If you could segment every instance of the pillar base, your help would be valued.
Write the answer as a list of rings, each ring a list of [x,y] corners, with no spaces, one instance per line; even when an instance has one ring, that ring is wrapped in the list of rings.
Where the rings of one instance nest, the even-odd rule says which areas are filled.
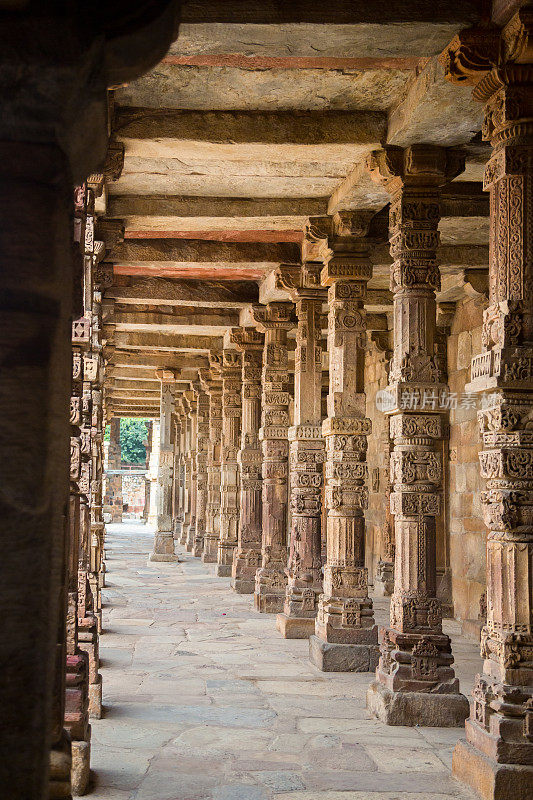
[[[52,746],[50,754],[50,764],[48,790],[48,796],[49,800],[71,800],[72,796],[71,789],[71,770],[72,760],[70,735],[63,729],[61,740]]]
[[[156,553],[151,553],[149,556],[149,562],[173,562],[175,563],[180,561],[179,557],[176,554],[172,555],[168,554],[168,555]]]
[[[307,639],[314,634],[315,628],[315,618],[290,617],[284,613],[279,613],[276,618],[276,627],[283,637],[289,639]]]
[[[236,578],[232,578],[231,584],[231,588],[237,593],[242,594],[253,594],[255,589],[255,579]]]
[[[202,557],[203,553],[203,542],[198,542],[200,543],[195,543],[193,547],[192,552],[193,557],[199,558]]]
[[[484,800],[517,800],[524,798],[533,797],[533,766],[499,763],[488,757],[464,740],[460,740],[454,749],[452,763],[452,773],[455,778],[470,787]]]
[[[313,634],[309,640],[309,657],[312,664],[323,672],[370,672],[376,669],[379,659],[379,646],[366,644],[344,644],[327,642]]]
[[[379,561],[378,565],[377,574],[374,580],[374,595],[378,597],[388,597],[392,595],[394,588],[394,566],[392,562]]]
[[[283,612],[285,600],[285,591],[283,594],[265,593],[259,593],[256,588],[254,595],[254,606],[255,610],[261,613],[275,613],[277,614]]]
[[[231,577],[231,573],[232,569],[231,565],[217,564],[215,572],[218,577]]]
[[[153,551],[149,557],[149,561],[153,561],[157,562],[162,561],[179,561],[178,557],[175,553],[174,548],[174,540],[172,532],[168,531],[157,531],[155,534]]]
[[[203,551],[201,558],[204,563],[213,563],[213,564],[217,562],[217,555],[215,551],[215,553],[211,553]]]
[[[87,791],[89,783],[90,769],[90,741],[72,741],[72,763],[71,774],[72,794],[75,796],[84,795]]]
[[[96,719],[102,719],[102,676],[98,675],[98,681],[89,684],[88,691],[88,699],[89,717]]]
[[[464,723],[470,712],[468,700],[461,694],[442,694],[427,692],[393,692],[378,681],[374,681],[370,686],[367,692],[367,710],[385,724],[396,726],[451,727],[463,727]]]

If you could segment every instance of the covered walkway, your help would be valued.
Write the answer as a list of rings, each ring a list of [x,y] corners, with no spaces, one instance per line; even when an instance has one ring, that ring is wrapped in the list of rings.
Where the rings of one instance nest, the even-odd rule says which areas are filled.
[[[275,616],[253,612],[250,597],[231,592],[229,579],[215,577],[213,568],[180,549],[181,563],[147,563],[153,544],[153,529],[140,524],[107,526],[107,586],[104,591],[104,632],[101,639],[101,669],[106,688],[104,717],[92,724],[92,764],[97,780],[93,800],[262,800],[441,800],[472,798],[470,792],[450,776],[451,751],[464,729],[392,727],[369,718],[364,699],[372,674],[330,674],[319,671],[308,662],[308,640],[285,640],[275,629]],[[481,666],[477,646],[458,636],[459,624],[445,619],[445,631],[451,635],[462,692],[469,694]],[[375,599],[377,622],[386,623],[388,601]]]

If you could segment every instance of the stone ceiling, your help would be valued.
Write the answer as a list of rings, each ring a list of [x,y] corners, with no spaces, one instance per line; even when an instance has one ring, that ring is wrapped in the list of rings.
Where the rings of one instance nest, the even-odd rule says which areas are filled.
[[[370,283],[369,309],[376,330],[386,330],[392,300],[388,292],[387,195],[371,180],[364,164],[369,153],[386,143],[404,146],[420,142],[467,148],[467,170],[444,191],[440,256],[446,300],[467,270],[486,271],[488,260],[488,201],[480,186],[488,149],[480,142],[481,107],[472,100],[470,87],[459,88],[446,82],[438,56],[458,31],[478,21],[477,3],[413,0],[386,4],[377,0],[363,2],[230,2],[184,2],[179,34],[163,61],[142,79],[114,91],[112,137],[124,145],[124,164],[120,179],[108,184],[99,210],[125,228],[105,256],[113,265],[115,284],[106,294],[109,405],[118,413],[158,413],[157,366],[181,367],[183,381],[195,379],[198,367],[206,367],[209,349],[221,349],[225,330],[246,323],[250,303],[283,297],[272,281],[272,271],[281,263],[300,263],[304,229],[309,217],[357,209],[373,209],[378,216],[382,239],[373,250],[374,277]]]

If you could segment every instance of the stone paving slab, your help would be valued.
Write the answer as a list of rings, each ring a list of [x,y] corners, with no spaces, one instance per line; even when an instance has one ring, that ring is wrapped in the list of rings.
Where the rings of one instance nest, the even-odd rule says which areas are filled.
[[[107,588],[103,589],[104,613],[101,649],[105,715],[92,723],[93,800],[472,800],[472,794],[450,776],[451,752],[462,731],[453,729],[390,728],[369,717],[364,705],[371,674],[323,674],[308,662],[308,641],[285,640],[276,632],[274,616],[255,613],[250,597],[232,592],[229,579],[216,578],[211,567],[181,551],[181,563],[146,563],[153,543],[153,529],[135,523],[107,526]],[[453,620],[445,623],[454,640],[457,672],[468,692],[481,665],[475,644],[457,638],[459,627]],[[385,623],[389,604],[382,597],[376,601],[376,618]]]

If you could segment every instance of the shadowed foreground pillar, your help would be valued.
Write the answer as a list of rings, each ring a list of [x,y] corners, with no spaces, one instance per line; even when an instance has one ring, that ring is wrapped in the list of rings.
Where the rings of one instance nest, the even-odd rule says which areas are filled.
[[[0,383],[0,435],[3,453],[0,462],[0,514],[2,522],[2,556],[0,560],[0,586],[2,641],[2,680],[0,684],[0,704],[4,734],[0,739],[0,783],[5,797],[37,799],[44,795],[47,780],[50,747],[55,748],[55,763],[59,768],[69,757],[62,733],[62,699],[52,697],[61,618],[65,611],[64,567],[65,523],[69,468],[69,404],[71,373],[71,337],[73,250],[72,182],[66,161],[56,146],[0,143],[0,284],[0,362],[3,368]]]
[[[429,145],[416,145],[404,150],[392,148],[373,154],[370,164],[373,177],[384,184],[391,196],[390,217],[391,254],[394,260],[391,270],[394,316],[394,350],[388,385],[390,436],[394,443],[390,461],[391,479],[391,511],[394,515],[396,549],[394,592],[391,599],[390,628],[380,632],[381,653],[375,681],[370,687],[367,698],[368,709],[388,725],[462,726],[469,709],[466,698],[459,693],[459,683],[454,674],[450,639],[442,630],[442,608],[436,594],[436,516],[442,513],[442,440],[445,435],[446,415],[439,406],[439,398],[447,393],[445,367],[437,352],[435,336],[436,320],[435,292],[441,287],[437,259],[440,188],[462,171],[465,159],[454,151]]]
[[[259,329],[265,331],[262,380],[262,425],[259,433],[263,448],[262,541],[262,563],[256,574],[255,583],[254,605],[259,612],[276,613],[283,611],[287,581],[286,573],[287,559],[288,465],[289,448],[288,439],[289,378],[287,332],[296,325],[293,303],[287,302],[274,302],[264,306],[253,306],[253,314]]]
[[[172,415],[174,398],[173,393],[173,385],[175,381],[175,374],[169,370],[157,370],[157,376],[161,383],[160,418],[160,440],[157,487],[157,527],[154,537],[154,548],[149,557],[149,561],[177,561],[179,557],[175,554],[172,524],[172,475],[174,459],[174,450],[171,438]]]
[[[321,328],[322,306],[326,291],[320,286],[321,262],[307,262],[301,267],[280,267],[280,279],[289,289],[295,301],[298,321],[295,371],[294,426],[289,428],[290,456],[290,492],[292,516],[288,568],[288,582],[283,613],[277,615],[277,627],[285,638],[308,638],[314,631],[319,596],[322,590],[321,527],[321,495],[323,483],[324,445],[322,436],[321,413],[321,388],[322,366]]]
[[[472,359],[471,381],[466,388],[480,397],[478,417],[483,446],[479,456],[486,489],[482,494],[484,520],[487,527],[487,618],[481,634],[482,674],[477,677],[466,727],[466,741],[459,741],[453,755],[453,775],[471,786],[486,800],[511,800],[533,797],[533,435],[532,431],[533,379],[533,7],[528,6],[515,15],[496,41],[480,35],[473,54],[468,40],[458,37],[453,41],[446,64],[450,78],[475,84],[474,98],[485,104],[484,138],[491,141],[492,155],[485,168],[484,186],[490,193],[489,307],[484,313],[481,353]],[[477,70],[467,71],[472,54],[477,63]]]
[[[259,439],[259,432],[261,417],[261,366],[264,335],[253,328],[240,328],[232,330],[231,339],[242,353],[242,408],[241,445],[238,456],[240,483],[238,545],[234,553],[232,569],[232,588],[238,593],[253,594],[255,586],[255,574],[261,562],[262,494],[262,455]]]
[[[314,635],[310,640],[310,661],[323,671],[370,671],[376,669],[378,658],[377,633],[371,601],[368,596],[368,578],[365,563],[365,524],[364,511],[368,506],[366,450],[372,422],[366,416],[366,398],[364,390],[364,365],[366,341],[366,317],[364,307],[366,284],[373,274],[369,255],[370,243],[354,237],[358,234],[364,236],[371,215],[355,215],[335,224],[340,230],[330,243],[334,255],[322,271],[322,284],[328,287],[328,338],[329,374],[328,416],[322,428],[326,444],[327,559],[324,570],[324,592],[320,597]]]

